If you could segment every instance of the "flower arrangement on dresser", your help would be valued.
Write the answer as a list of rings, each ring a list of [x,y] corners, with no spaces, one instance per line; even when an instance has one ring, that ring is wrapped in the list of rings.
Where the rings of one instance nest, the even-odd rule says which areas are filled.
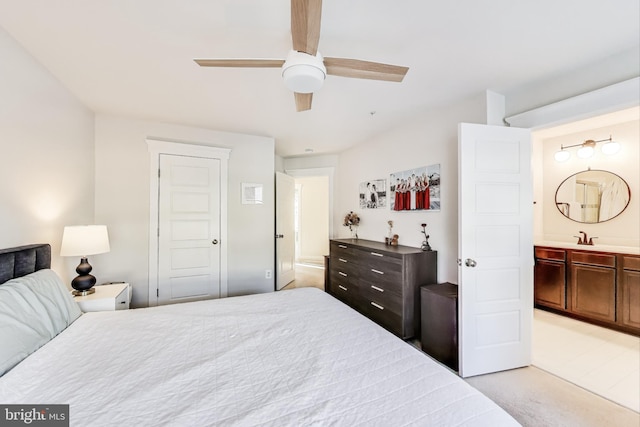
[[[345,216],[343,226],[348,227],[351,233],[353,238],[357,239],[358,238],[357,231],[357,227],[359,226],[360,220],[359,216],[355,213],[351,211]]]

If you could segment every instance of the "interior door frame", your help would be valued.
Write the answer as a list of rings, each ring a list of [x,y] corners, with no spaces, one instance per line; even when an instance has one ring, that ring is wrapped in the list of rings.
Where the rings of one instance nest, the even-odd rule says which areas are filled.
[[[149,235],[148,300],[149,306],[157,306],[159,244],[158,240],[159,224],[159,178],[160,154],[216,159],[220,161],[220,284],[220,298],[227,297],[228,291],[227,253],[228,248],[227,241],[227,212],[228,160],[232,149],[146,138],[149,155],[149,180],[150,184],[149,201]]]
[[[328,185],[329,197],[328,203],[329,215],[329,228],[328,230],[330,239],[334,237],[334,223],[333,218],[334,196],[334,179],[335,167],[322,167],[320,168],[309,168],[287,169],[286,168],[285,173],[295,178],[304,177],[327,176],[329,181]]]

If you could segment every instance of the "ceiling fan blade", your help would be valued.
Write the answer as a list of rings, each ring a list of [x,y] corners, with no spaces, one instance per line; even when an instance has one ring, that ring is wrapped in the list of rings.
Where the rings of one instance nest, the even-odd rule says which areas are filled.
[[[278,59],[193,59],[197,64],[204,67],[239,67],[256,68],[281,67],[285,61]]]
[[[300,93],[294,92],[295,99],[297,112],[305,111],[311,109],[312,99],[313,93]]]
[[[317,52],[320,35],[322,0],[291,0],[291,26],[293,46],[293,50],[303,52],[315,56]]]
[[[408,67],[398,66],[374,62],[365,61],[353,59],[339,58],[332,58],[324,57],[324,64],[328,74],[345,77],[401,82],[409,69]]]

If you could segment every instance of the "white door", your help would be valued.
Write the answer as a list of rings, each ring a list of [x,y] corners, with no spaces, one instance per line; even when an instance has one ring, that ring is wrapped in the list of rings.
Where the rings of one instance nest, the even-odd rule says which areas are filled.
[[[529,129],[463,124],[459,124],[459,167],[459,336],[460,376],[465,377],[526,366],[531,363],[532,315],[533,305],[533,191],[531,168],[531,138]]]
[[[276,172],[276,280],[276,289],[279,290],[295,279],[295,237],[294,224],[295,214],[294,210],[295,188],[295,183],[294,178],[280,172]]]
[[[158,305],[220,297],[220,160],[216,159],[160,154],[158,241]]]

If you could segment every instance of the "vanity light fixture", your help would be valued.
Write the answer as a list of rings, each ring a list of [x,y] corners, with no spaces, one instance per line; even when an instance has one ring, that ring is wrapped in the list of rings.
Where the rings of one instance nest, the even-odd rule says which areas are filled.
[[[608,139],[596,140],[587,140],[582,143],[567,146],[561,145],[561,149],[555,153],[554,157],[556,161],[561,162],[567,161],[571,157],[571,153],[565,149],[567,148],[580,147],[577,151],[577,156],[582,159],[589,158],[594,155],[596,144],[603,142],[606,142],[601,148],[602,152],[607,155],[611,155],[617,153],[620,149],[620,144],[612,139],[611,135]]]

